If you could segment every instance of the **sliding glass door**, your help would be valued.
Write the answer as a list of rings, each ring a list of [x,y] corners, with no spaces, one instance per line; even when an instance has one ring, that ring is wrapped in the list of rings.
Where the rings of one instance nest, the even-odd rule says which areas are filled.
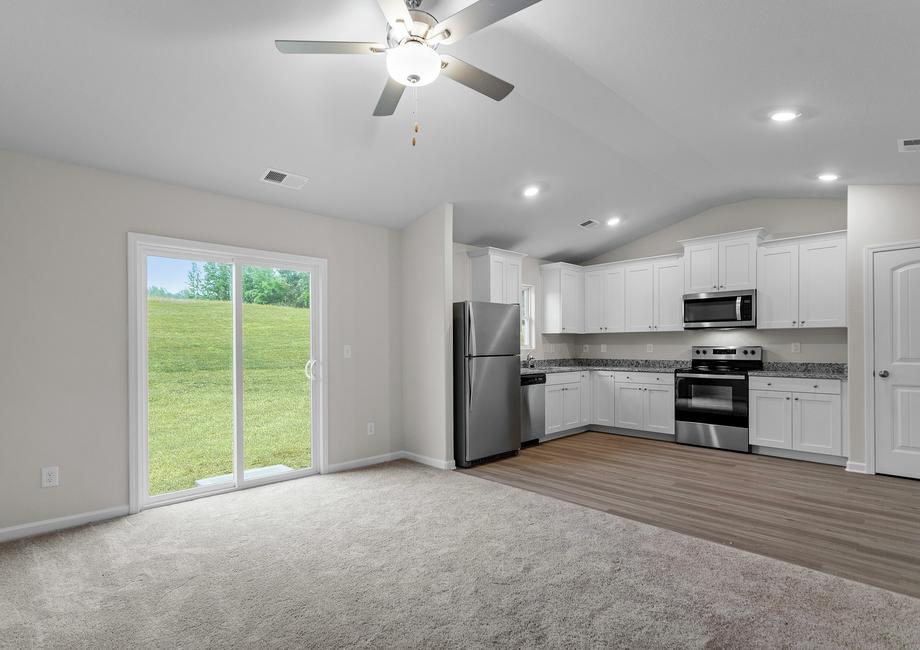
[[[308,475],[319,470],[321,441],[315,436],[322,426],[321,337],[325,260],[131,234],[134,353],[132,419],[135,423],[132,510],[271,481]]]

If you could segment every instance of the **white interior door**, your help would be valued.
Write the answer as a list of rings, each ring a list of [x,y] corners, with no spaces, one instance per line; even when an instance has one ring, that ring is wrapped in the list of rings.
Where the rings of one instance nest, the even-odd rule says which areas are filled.
[[[920,247],[900,250],[874,253],[874,321],[876,460],[876,472],[920,479]]]

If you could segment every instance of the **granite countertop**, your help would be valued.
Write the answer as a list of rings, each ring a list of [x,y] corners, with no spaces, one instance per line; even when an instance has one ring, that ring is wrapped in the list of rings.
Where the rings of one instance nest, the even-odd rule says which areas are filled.
[[[749,376],[781,377],[815,379],[836,380],[848,380],[847,364],[835,363],[799,363],[777,362],[765,362],[763,371],[749,371]]]
[[[690,360],[640,360],[618,359],[560,359],[558,360],[538,360],[534,368],[521,367],[521,374],[573,372],[588,371],[621,371],[628,372],[669,373],[679,368],[689,367]],[[750,376],[784,377],[795,378],[837,380],[847,380],[847,364],[835,363],[811,363],[765,362],[763,371],[748,371]]]
[[[521,367],[521,374],[573,372],[592,371],[613,371],[659,373],[669,373],[679,368],[688,366],[689,361],[671,360],[656,361],[646,360],[612,359],[562,359],[558,360],[538,360],[534,368]]]

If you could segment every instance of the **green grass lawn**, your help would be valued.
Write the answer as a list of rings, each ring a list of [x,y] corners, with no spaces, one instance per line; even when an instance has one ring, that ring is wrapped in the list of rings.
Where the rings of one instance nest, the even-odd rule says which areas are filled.
[[[232,473],[233,426],[232,335],[232,307],[231,302],[150,298],[148,302],[148,434],[150,495],[154,495],[195,487],[195,480]],[[293,468],[311,467],[311,413],[310,386],[304,375],[304,366],[309,357],[310,309],[267,305],[243,304],[244,390],[244,454],[246,470],[280,463]]]

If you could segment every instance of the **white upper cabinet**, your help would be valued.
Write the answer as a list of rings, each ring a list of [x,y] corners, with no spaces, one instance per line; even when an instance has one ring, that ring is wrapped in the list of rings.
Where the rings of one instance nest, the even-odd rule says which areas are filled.
[[[653,330],[654,312],[654,298],[653,294],[654,276],[654,270],[652,262],[625,267],[625,332],[646,332]]]
[[[623,331],[631,332],[652,331],[674,331],[683,329],[683,304],[682,297],[684,282],[684,266],[682,260],[676,257],[668,257],[625,267],[625,327]]]
[[[758,253],[758,280],[757,325],[758,329],[846,327],[846,235],[838,233],[780,240],[763,244]]]
[[[758,275],[757,323],[759,329],[790,328],[798,327],[799,297],[799,246],[793,245],[764,247],[759,250]]]
[[[799,250],[799,326],[809,328],[836,327],[846,327],[846,237],[839,237],[811,241],[801,244]]]
[[[622,266],[606,266],[587,269],[585,273],[585,321],[584,332],[589,333],[621,332],[625,330],[625,297],[624,270]]]
[[[653,329],[657,331],[683,331],[683,301],[684,271],[683,260],[678,258],[654,263],[653,267],[654,283],[654,314]]]
[[[526,255],[491,247],[473,250],[468,253],[471,259],[471,297],[473,301],[489,302],[511,304],[519,303],[521,294],[522,262]]]
[[[757,255],[758,245],[764,235],[761,228],[714,236],[680,241],[684,249],[685,269],[684,293],[704,293],[722,291],[748,290],[756,288],[757,278]]]
[[[543,285],[543,308],[544,312],[543,333],[550,334],[573,333],[583,333],[585,325],[585,274],[581,267],[565,263],[555,263],[541,266]]]
[[[718,264],[719,248],[716,242],[707,243],[685,246],[684,255],[686,270],[684,293],[704,293],[718,290],[719,278]]]

